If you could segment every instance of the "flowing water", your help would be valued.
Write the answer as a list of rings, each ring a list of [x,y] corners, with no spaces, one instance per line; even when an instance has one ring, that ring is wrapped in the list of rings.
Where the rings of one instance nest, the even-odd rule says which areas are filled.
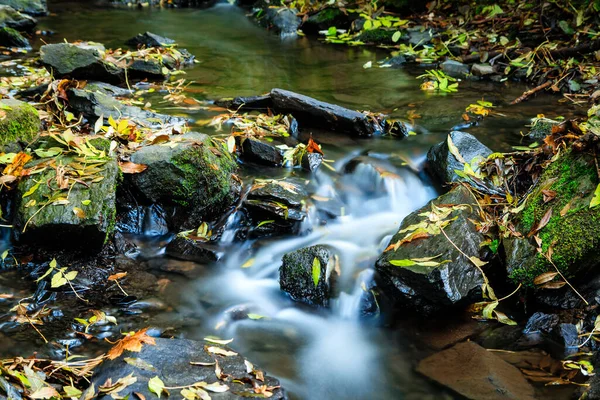
[[[116,10],[65,2],[54,6],[55,15],[42,19],[39,27],[56,32],[47,42],[90,40],[104,43],[108,47],[120,47],[126,39],[140,32],[151,31],[174,39],[201,62],[187,71],[186,78],[195,82],[189,91],[200,100],[264,93],[277,86],[351,108],[385,112],[402,119],[412,113],[418,134],[403,140],[384,138],[356,140],[337,134],[314,133],[335,171],[323,167],[313,176],[297,171],[248,166],[241,171],[247,183],[254,177],[294,176],[310,180],[311,194],[339,198],[345,210],[342,216],[330,220],[313,208],[302,235],[241,242],[234,240],[239,215],[230,216],[221,243],[226,250],[223,259],[214,265],[203,265],[167,259],[162,254],[168,235],[149,223],[144,238],[137,238],[142,247],[140,259],[152,266],[151,274],[170,280],[158,298],[141,299],[144,316],[116,311],[117,319],[172,332],[176,336],[198,339],[211,335],[235,339],[231,346],[281,380],[294,399],[436,399],[445,396],[413,372],[418,350],[414,349],[413,339],[383,325],[386,318],[361,317],[361,302],[373,278],[373,264],[404,217],[437,195],[437,190],[419,169],[430,146],[442,140],[452,127],[461,123],[465,106],[480,99],[493,102],[499,115],[488,117],[482,124],[469,130],[495,151],[505,151],[522,142],[520,133],[530,117],[543,113],[550,117],[577,112],[568,105],[559,105],[556,98],[537,98],[516,107],[508,104],[526,88],[510,81],[503,84],[462,82],[458,94],[436,95],[421,92],[415,76],[422,71],[361,67],[368,61],[382,60],[386,54],[370,48],[326,46],[313,38],[284,41],[255,25],[240,9],[225,3],[206,10]],[[311,244],[328,244],[340,254],[341,277],[339,286],[341,293],[328,310],[314,310],[293,302],[279,290],[278,271],[283,254]],[[200,122],[216,115],[208,110],[184,111],[154,99],[154,106],[164,112],[181,114]],[[2,354],[36,348],[15,337],[0,347]],[[344,173],[347,162],[359,155],[387,171],[384,175],[367,162],[349,173]],[[9,285],[10,275],[0,275],[0,292],[23,290],[28,284]],[[184,277],[166,272],[173,269],[191,271]],[[247,319],[248,313],[264,317],[259,319]],[[251,268],[240,268],[252,258]],[[197,130],[215,133],[196,125]]]

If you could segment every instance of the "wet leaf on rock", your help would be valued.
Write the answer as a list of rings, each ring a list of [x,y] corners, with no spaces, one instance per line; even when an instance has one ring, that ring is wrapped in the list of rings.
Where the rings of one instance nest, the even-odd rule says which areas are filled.
[[[165,386],[163,381],[157,376],[155,376],[148,381],[148,387],[150,391],[154,393],[160,398],[164,389]]]
[[[230,339],[227,340],[209,337],[206,337],[202,339],[204,340],[211,343],[222,345],[226,345],[232,342],[233,342],[234,338]]]
[[[117,358],[126,350],[134,352],[140,352],[144,344],[155,345],[155,339],[151,337],[146,334],[148,328],[145,328],[137,332],[130,332],[122,339],[117,342],[107,353],[107,357],[112,360]]]
[[[239,354],[232,351],[229,351],[219,347],[213,346],[208,346],[204,348],[206,349],[206,351],[210,353],[224,356],[228,357],[229,356],[236,356]]]
[[[126,357],[128,358],[124,358],[124,361],[130,365],[131,365],[139,369],[145,370],[148,371],[156,371],[156,368],[152,365],[146,361],[140,358],[136,358]]]
[[[315,287],[318,286],[321,274],[321,263],[318,257],[313,258],[312,269],[312,279]]]
[[[132,163],[134,162],[127,161],[129,162],[121,162],[120,161],[119,166],[122,172],[126,174],[133,174],[140,173],[146,170],[147,169],[147,165]]]

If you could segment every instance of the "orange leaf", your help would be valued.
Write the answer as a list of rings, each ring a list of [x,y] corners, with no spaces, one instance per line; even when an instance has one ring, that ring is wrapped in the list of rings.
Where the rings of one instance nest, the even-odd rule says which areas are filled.
[[[306,148],[307,152],[312,153],[318,153],[322,155],[324,155],[321,149],[317,143],[312,138],[309,138]]]
[[[108,281],[114,281],[122,278],[126,276],[127,274],[127,272],[123,272],[115,274],[109,276],[108,279]]]
[[[147,165],[142,164],[138,164],[131,162],[120,162],[119,165],[122,172],[128,174],[133,174],[142,172],[146,170],[147,169]]]
[[[148,328],[145,328],[137,332],[131,332],[127,334],[124,338],[120,340],[111,348],[107,354],[107,357],[112,360],[117,358],[126,350],[134,352],[140,352],[142,348],[143,344],[155,345],[155,339],[151,337],[146,334]]]

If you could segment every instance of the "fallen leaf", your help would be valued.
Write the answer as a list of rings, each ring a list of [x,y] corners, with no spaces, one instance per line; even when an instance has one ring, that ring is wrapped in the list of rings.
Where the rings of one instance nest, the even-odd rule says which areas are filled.
[[[552,208],[550,208],[544,215],[538,223],[533,226],[527,236],[529,237],[536,234],[538,232],[546,226],[549,222],[552,216]]]
[[[117,358],[126,350],[134,352],[140,352],[142,348],[143,344],[155,345],[155,339],[151,337],[146,334],[148,328],[145,328],[137,332],[131,332],[127,334],[124,338],[120,340],[111,348],[107,354],[107,357],[112,360]]]
[[[150,391],[154,393],[160,398],[165,386],[163,381],[157,376],[155,376],[148,381],[148,387]]]
[[[535,285],[541,285],[548,282],[552,281],[558,274],[557,272],[547,272],[542,274],[541,274],[535,278],[533,282],[534,282]]]
[[[146,170],[147,169],[147,165],[141,164],[137,164],[129,161],[127,162],[119,162],[119,166],[122,172],[126,174],[133,174],[140,173]]]
[[[120,273],[114,274],[109,276],[108,279],[108,281],[115,281],[124,277],[127,276],[127,272],[122,272]]]
[[[239,354],[232,351],[230,351],[214,346],[209,346],[205,348],[207,352],[215,354],[225,356],[235,356]]]
[[[306,149],[307,152],[312,153],[318,153],[322,155],[324,155],[319,145],[310,137],[307,144]]]

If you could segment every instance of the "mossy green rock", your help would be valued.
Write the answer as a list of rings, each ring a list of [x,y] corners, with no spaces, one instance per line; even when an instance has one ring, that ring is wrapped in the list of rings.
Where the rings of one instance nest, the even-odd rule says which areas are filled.
[[[542,241],[542,249],[545,254],[552,247],[552,261],[568,279],[582,276],[600,263],[600,253],[597,248],[600,244],[600,207],[590,208],[590,204],[599,181],[593,157],[588,155],[569,151],[549,165],[540,178],[536,187],[530,195],[522,212],[518,216],[514,226],[525,236],[552,208],[552,215],[548,223],[536,234]],[[510,238],[504,240],[508,273],[515,284],[521,283],[527,286],[533,286],[533,280],[541,274],[555,269],[542,255],[538,254],[533,238]],[[557,192],[554,198],[544,203],[544,192]]]
[[[131,159],[134,163],[146,165],[147,169],[140,173],[130,175],[131,181],[138,191],[149,201],[163,206],[181,208],[185,209],[189,221],[192,226],[208,218],[230,206],[235,198],[237,186],[232,174],[237,169],[237,163],[223,146],[215,146],[208,135],[192,132],[182,136],[181,141],[154,145],[144,147],[132,155]]]
[[[36,109],[28,103],[12,99],[2,99],[0,102],[0,112],[5,113],[4,118],[0,118],[0,148],[13,145],[19,142],[28,143],[32,142],[38,135],[41,125],[38,113]]]
[[[453,210],[445,220],[451,221],[444,229],[452,243],[441,233],[404,243],[395,250],[386,251],[381,255],[376,264],[377,275],[376,282],[392,301],[400,305],[427,312],[435,311],[461,303],[480,300],[483,277],[478,269],[453,246],[455,245],[469,256],[481,257],[483,252],[481,244],[485,239],[483,235],[477,231],[472,221],[478,220],[477,208],[472,195],[464,186],[457,186],[447,193],[432,201],[434,205],[469,205],[469,207]],[[400,231],[408,227],[428,220],[428,217],[419,214],[432,211],[431,201],[430,203],[406,217],[400,227]],[[403,267],[391,264],[396,260],[409,260],[431,258],[440,264],[436,266],[422,266],[417,264]],[[390,244],[394,244],[406,237],[411,232],[398,233],[391,239]]]
[[[36,26],[37,22],[36,20],[28,15],[23,14],[11,7],[6,5],[0,5],[0,27],[8,27],[16,29],[22,31],[27,31],[31,30]]]
[[[88,183],[89,187],[79,183],[72,184],[72,188],[59,191],[56,180],[56,169],[49,165],[43,172],[26,177],[17,185],[14,230],[16,238],[19,242],[37,246],[65,249],[79,248],[89,251],[99,251],[114,230],[116,212],[115,203],[119,172],[118,164],[115,159],[109,159],[102,165],[97,177],[104,177],[98,182]],[[71,157],[58,156],[53,160],[56,165],[65,165],[73,161]],[[51,204],[48,200],[57,195],[68,200],[68,204]],[[39,183],[40,183],[33,193],[27,194]],[[34,162],[48,161],[48,159],[41,159]]]
[[[4,28],[0,28],[0,46],[9,47],[29,48],[30,46],[29,40],[19,33],[19,32],[12,28],[6,27],[2,27]]]
[[[9,6],[22,13],[33,15],[44,15],[48,14],[47,5],[45,0],[0,0],[0,4]]]

